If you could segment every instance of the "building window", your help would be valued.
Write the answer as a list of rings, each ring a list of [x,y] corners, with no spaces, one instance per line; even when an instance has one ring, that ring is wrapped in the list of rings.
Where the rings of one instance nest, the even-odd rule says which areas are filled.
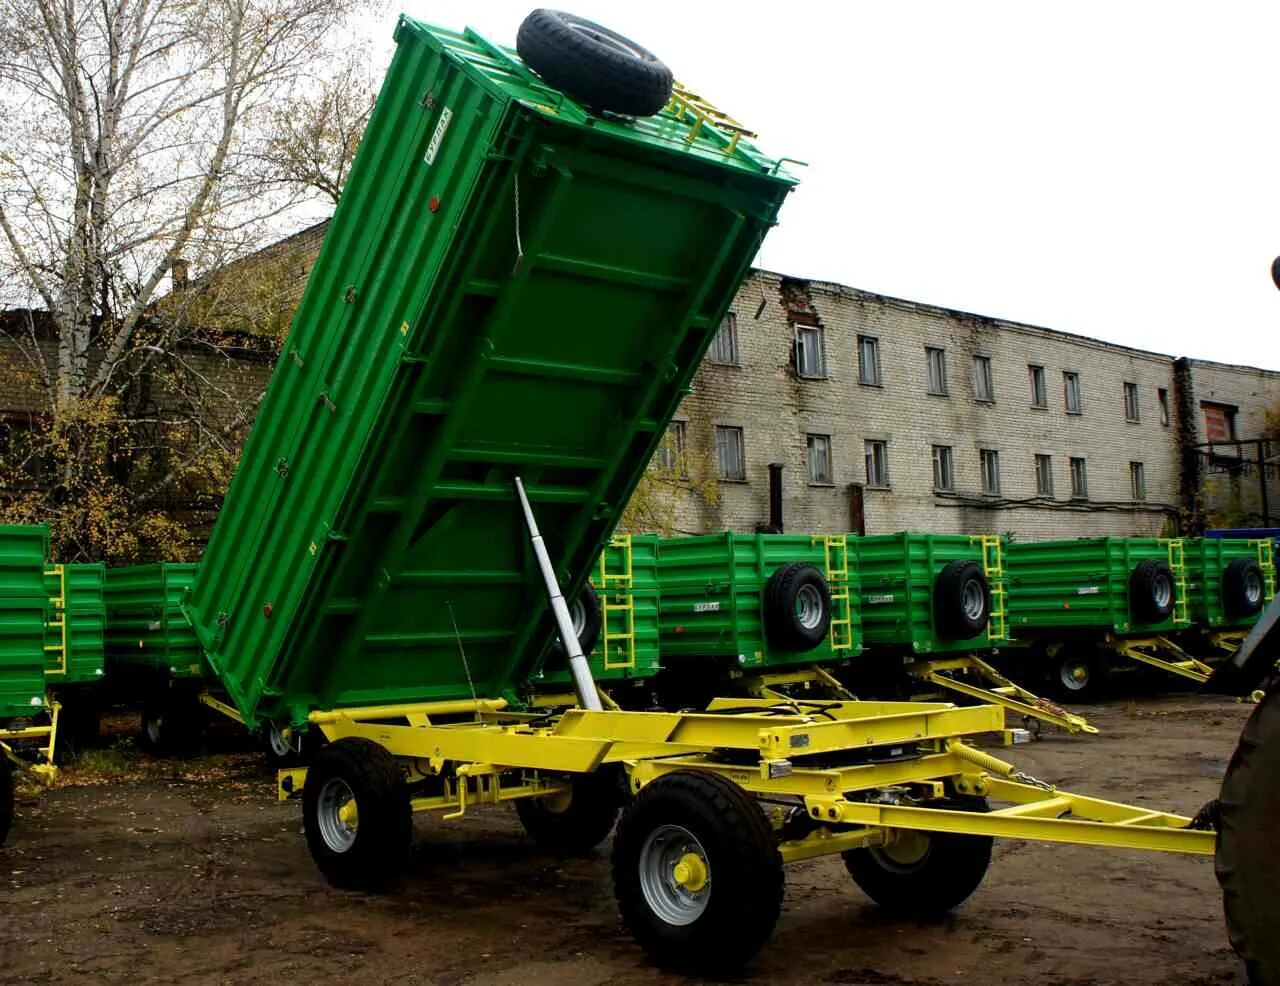
[[[685,452],[685,443],[686,423],[682,421],[673,421],[669,425],[656,454],[655,461],[660,471],[681,476],[687,475]]]
[[[807,438],[809,482],[814,485],[832,485],[832,461],[830,436],[826,435],[809,434]]]
[[[1028,364],[1030,385],[1031,403],[1032,408],[1047,408],[1047,398],[1044,367],[1040,365]]]
[[[719,364],[732,365],[740,365],[736,315],[732,311],[725,315],[713,339],[709,357],[711,362]]]
[[[867,440],[865,444],[866,484],[870,487],[888,488],[889,484],[889,476],[887,456],[887,442],[879,440]]]
[[[954,492],[955,487],[954,482],[953,453],[952,447],[936,445],[932,447],[933,473],[933,483],[935,491],[946,492]]]
[[[860,384],[871,386],[882,386],[878,339],[874,337],[858,335],[859,379]]]
[[[937,347],[926,347],[926,354],[928,385],[928,393],[938,395],[947,395],[947,384],[945,350]]]
[[[716,447],[721,480],[742,481],[746,479],[743,428],[734,426],[715,426]]]
[[[1071,494],[1073,498],[1083,499],[1088,497],[1086,462],[1084,458],[1071,457],[1070,461],[1071,483]]]
[[[807,378],[822,378],[826,376],[823,348],[823,332],[820,327],[810,326],[797,326],[795,336],[797,375]]]
[[[1035,454],[1035,473],[1036,495],[1050,498],[1054,495],[1053,488],[1052,457],[1046,454]]]
[[[1164,388],[1158,388],[1157,393],[1160,412],[1160,422],[1162,426],[1167,427],[1170,425],[1170,412],[1168,396],[1168,391]]]
[[[1064,386],[1064,398],[1066,414],[1081,414],[1081,399],[1079,374],[1075,372],[1063,372]]]
[[[982,356],[974,356],[973,361],[973,390],[975,399],[982,402],[994,402],[994,392],[991,358]]]
[[[1218,403],[1205,401],[1201,404],[1205,417],[1206,439],[1211,442],[1218,441],[1234,441],[1236,437],[1236,407]]]
[[[1135,461],[1130,463],[1130,473],[1132,497],[1135,501],[1146,500],[1145,474],[1144,463]]]
[[[1124,382],[1123,387],[1125,419],[1130,422],[1139,422],[1138,384],[1130,382]]]
[[[999,453],[995,450],[985,449],[980,449],[980,459],[982,478],[982,491],[984,495],[991,496],[999,495],[1000,487]]]

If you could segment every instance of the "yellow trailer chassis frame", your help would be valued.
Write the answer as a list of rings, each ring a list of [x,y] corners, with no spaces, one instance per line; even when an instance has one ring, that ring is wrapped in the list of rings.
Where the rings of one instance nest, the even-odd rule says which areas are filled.
[[[780,837],[778,849],[785,862],[866,847],[888,845],[910,833],[948,833],[1209,855],[1214,852],[1215,832],[1192,826],[1192,818],[1066,793],[969,744],[963,737],[1003,731],[1004,709],[990,705],[958,707],[945,703],[780,700],[769,698],[717,699],[702,713],[567,710],[558,714],[515,712],[499,699],[357,708],[312,713],[309,721],[331,741],[357,737],[376,743],[398,759],[411,782],[435,779],[430,796],[412,797],[413,811],[443,810],[456,819],[478,804],[561,795],[575,778],[613,764],[623,767],[633,795],[665,775],[681,770],[717,774],[773,808],[776,825],[802,811],[810,822],[801,838]],[[949,792],[990,797],[1003,805],[985,814],[924,806]],[[307,768],[293,768],[279,773],[278,788],[282,800],[302,794]]]
[[[8,728],[0,728],[0,761],[7,760],[20,770],[45,784],[50,783],[57,774],[54,758],[55,754],[60,707],[59,703],[50,697],[47,701],[49,724],[15,726]],[[34,762],[22,756],[14,747],[15,742],[24,745],[32,741],[37,741],[36,755],[39,759]]]

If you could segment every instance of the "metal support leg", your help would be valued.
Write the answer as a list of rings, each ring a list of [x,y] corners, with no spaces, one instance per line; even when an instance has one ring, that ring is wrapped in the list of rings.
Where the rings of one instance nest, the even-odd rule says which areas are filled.
[[[970,654],[966,657],[927,662],[909,670],[913,676],[942,688],[982,701],[994,702],[1026,719],[1033,719],[1054,725],[1071,733],[1097,734],[1098,730],[1084,718],[1015,684],[989,664]],[[991,685],[986,687],[966,682],[952,676],[953,671],[970,671]]]

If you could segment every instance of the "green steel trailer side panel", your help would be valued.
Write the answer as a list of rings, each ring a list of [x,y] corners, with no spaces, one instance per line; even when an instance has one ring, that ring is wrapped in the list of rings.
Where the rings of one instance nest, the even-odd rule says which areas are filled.
[[[51,606],[47,628],[46,655],[46,675],[51,686],[100,682],[104,674],[104,639],[106,616],[104,594],[105,566],[101,563],[77,563],[51,566],[45,573],[45,587]],[[60,607],[53,604],[56,599],[61,601]]]
[[[1256,622],[1261,612],[1245,617],[1228,615],[1223,596],[1223,576],[1228,566],[1238,558],[1257,560],[1263,572],[1265,594],[1267,567],[1274,567],[1274,553],[1270,541],[1221,538],[1185,538],[1185,549],[1190,617],[1194,625],[1206,628],[1218,628],[1247,627]],[[1263,609],[1271,598],[1264,595]]]
[[[749,145],[670,113],[635,122],[597,119],[538,81],[514,56],[469,32],[457,34],[401,18],[397,51],[209,544],[188,607],[211,663],[246,722],[302,720],[311,709],[469,697],[471,690],[510,697],[537,672],[550,649],[553,627],[513,494],[513,478],[522,476],[567,595],[577,592],[605,544],[793,181]]]
[[[41,525],[0,525],[0,720],[33,716],[46,711],[45,684],[45,627],[48,605],[44,581],[49,538],[48,529]]]
[[[597,644],[588,658],[594,679],[602,684],[651,679],[661,670],[659,638],[659,594],[657,568],[658,535],[631,535],[611,541],[602,552],[600,560],[591,572],[590,582],[597,594],[602,610],[602,628]],[[573,687],[566,667],[545,670],[532,683],[540,691]]]
[[[180,603],[195,580],[197,565],[193,563],[153,563],[107,569],[104,590],[106,610],[105,650],[108,676],[150,674],[173,679],[200,679],[208,674],[201,648],[193,628]]]
[[[861,618],[864,646],[868,652],[927,654],[990,650],[1007,642],[998,634],[994,636],[990,619],[982,633],[965,639],[949,638],[939,630],[934,617],[935,579],[953,561],[971,561],[983,566],[985,552],[979,539],[965,535],[902,532],[849,538],[850,563],[857,569],[861,588]]]
[[[857,581],[850,566],[848,611],[855,619],[851,630],[852,646],[833,650],[831,633],[818,647],[808,651],[784,651],[771,646],[766,639],[762,591],[773,572],[792,562],[807,563],[828,575],[823,541],[807,535],[721,533],[710,535],[663,539],[658,545],[658,570],[661,607],[661,648],[665,667],[678,668],[681,659],[728,658],[743,668],[776,668],[844,660],[856,656],[861,646],[856,617],[858,612]]]
[[[1154,538],[1098,537],[1009,544],[1007,551],[1007,581],[1011,636],[1025,640],[1055,632],[1097,632],[1127,634],[1163,633],[1186,626],[1176,619],[1178,604],[1170,618],[1158,623],[1143,623],[1133,614],[1129,597],[1129,581],[1135,565],[1148,559],[1170,564],[1170,542]],[[1175,604],[1181,597],[1187,583],[1174,572]]]

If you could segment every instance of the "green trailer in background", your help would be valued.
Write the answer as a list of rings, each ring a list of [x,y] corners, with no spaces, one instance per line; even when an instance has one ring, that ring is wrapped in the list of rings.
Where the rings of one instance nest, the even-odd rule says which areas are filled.
[[[191,563],[152,563],[107,569],[104,590],[106,613],[105,644],[106,671],[113,693],[141,706],[141,741],[154,751],[182,751],[190,749],[199,737],[205,716],[199,696],[209,680],[208,665],[191,624],[181,607],[183,597],[194,582],[198,565]]]
[[[663,539],[658,543],[658,577],[661,603],[660,632],[666,705],[698,704],[704,692],[713,695],[731,685],[731,679],[745,677],[749,690],[785,682],[789,672],[848,661],[861,651],[856,572],[850,567],[846,536],[726,533]]]
[[[97,735],[105,670],[105,633],[106,613],[104,596],[105,566],[101,563],[52,564],[45,572],[45,588],[49,603],[49,617],[46,627],[46,677],[49,690],[60,706],[58,754],[60,758],[75,752]]]
[[[37,525],[24,526],[0,525],[0,845],[6,839],[14,813],[14,774],[17,769],[26,770],[43,779],[52,776],[57,729],[57,705],[48,699],[45,680],[45,634],[49,603],[44,582],[49,540],[48,528]]]
[[[1191,624],[1213,645],[1232,651],[1275,595],[1276,579],[1274,543],[1269,539],[1241,539],[1191,538],[1184,541]]]
[[[653,704],[653,682],[661,670],[659,636],[658,535],[619,534],[612,537],[591,573],[588,585],[570,607],[582,650],[588,657],[593,677],[615,704],[625,708],[647,707]],[[546,667],[530,683],[534,692],[533,704],[546,708],[576,703],[563,649],[556,641]]]
[[[1097,696],[1118,656],[1167,671],[1199,684],[1206,681],[1211,669],[1185,652],[1171,637],[1191,625],[1191,614],[1186,545],[1182,539],[1098,537],[1009,544],[1006,554],[1010,635],[1028,646],[1028,659],[1035,674],[1043,673],[1055,693],[1066,700],[1087,701]]]

